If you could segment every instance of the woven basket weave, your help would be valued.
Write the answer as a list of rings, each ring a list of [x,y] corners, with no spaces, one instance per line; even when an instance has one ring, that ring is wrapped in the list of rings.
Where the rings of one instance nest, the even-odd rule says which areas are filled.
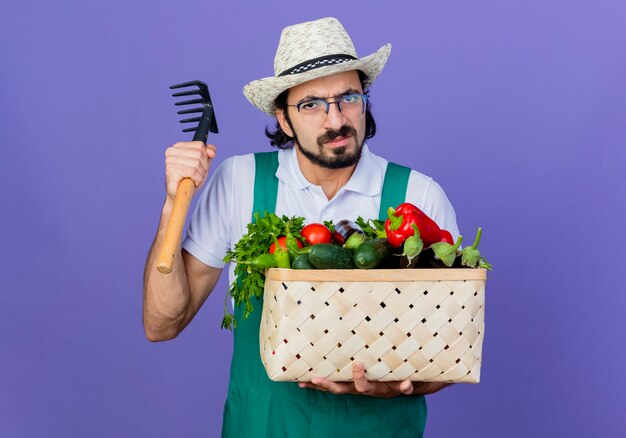
[[[368,380],[383,381],[396,381],[400,380],[478,383],[480,378],[481,354],[484,331],[484,306],[486,271],[481,269],[311,270],[268,269],[265,282],[264,303],[260,331],[261,358],[270,379],[277,381],[309,381],[316,375],[332,381],[352,381],[352,361],[363,362]]]

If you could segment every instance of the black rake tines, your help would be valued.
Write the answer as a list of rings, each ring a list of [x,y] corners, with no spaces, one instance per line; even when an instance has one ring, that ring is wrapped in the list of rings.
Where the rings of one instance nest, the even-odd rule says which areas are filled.
[[[218,129],[214,110],[207,85],[203,82],[195,80],[170,86],[169,89],[177,89],[189,87],[196,87],[186,90],[173,93],[172,97],[193,96],[198,96],[198,98],[176,102],[175,106],[192,105],[200,105],[200,106],[176,112],[181,115],[187,114],[202,113],[199,117],[188,118],[180,120],[180,123],[193,123],[198,122],[197,126],[183,129],[183,132],[195,132],[193,141],[202,141],[206,143],[209,131],[213,133],[218,133]]]

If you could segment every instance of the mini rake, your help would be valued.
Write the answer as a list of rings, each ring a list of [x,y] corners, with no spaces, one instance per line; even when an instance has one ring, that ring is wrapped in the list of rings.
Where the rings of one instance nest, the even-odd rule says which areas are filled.
[[[206,143],[209,131],[213,133],[218,133],[218,129],[214,110],[207,85],[199,80],[169,86],[170,89],[176,89],[194,87],[187,90],[173,93],[172,97],[193,96],[199,96],[194,99],[176,102],[175,106],[194,105],[196,107],[177,111],[179,115],[202,113],[200,116],[180,120],[180,123],[198,123],[196,127],[183,128],[183,132],[194,132],[193,141],[201,141]],[[175,255],[179,247],[184,224],[195,187],[194,182],[189,178],[185,178],[180,182],[176,192],[174,203],[157,262],[157,268],[160,273],[167,274],[171,272]]]

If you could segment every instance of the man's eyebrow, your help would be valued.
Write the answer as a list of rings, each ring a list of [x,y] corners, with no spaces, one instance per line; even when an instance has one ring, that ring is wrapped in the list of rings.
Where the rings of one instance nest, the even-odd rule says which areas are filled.
[[[314,95],[307,95],[300,100],[299,99],[298,104],[312,100],[316,100],[320,99],[323,100],[327,98],[325,98]],[[351,94],[361,94],[362,92],[358,90],[350,88],[345,91],[341,93],[334,96],[332,97],[339,97]]]
[[[351,94],[361,94],[362,92],[358,90],[353,89],[349,89],[344,92],[338,95],[339,96],[343,96]]]

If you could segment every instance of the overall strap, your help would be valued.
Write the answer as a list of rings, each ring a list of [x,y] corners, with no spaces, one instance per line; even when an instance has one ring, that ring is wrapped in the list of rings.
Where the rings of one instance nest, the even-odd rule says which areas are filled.
[[[266,212],[271,213],[275,212],[278,189],[278,179],[275,174],[278,168],[278,151],[264,152],[255,153],[255,169],[254,198],[252,212],[252,222],[254,222],[254,213],[258,211],[262,215]]]
[[[411,170],[410,168],[390,162],[388,162],[382,189],[381,200],[379,212],[379,220],[385,220],[388,216],[387,211],[390,206],[395,207],[404,202],[405,202],[408,183]]]

